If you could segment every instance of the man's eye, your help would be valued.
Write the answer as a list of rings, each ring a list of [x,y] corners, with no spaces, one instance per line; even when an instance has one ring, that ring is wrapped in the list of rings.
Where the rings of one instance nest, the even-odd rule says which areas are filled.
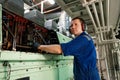
[[[77,25],[76,23],[75,25]]]

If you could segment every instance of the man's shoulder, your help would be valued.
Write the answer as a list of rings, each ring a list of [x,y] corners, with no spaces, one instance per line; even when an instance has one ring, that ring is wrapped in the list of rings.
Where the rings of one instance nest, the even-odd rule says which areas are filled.
[[[87,39],[88,40],[92,40],[91,36],[87,33],[85,31],[84,34],[81,36]]]
[[[83,35],[83,37],[84,37],[88,40],[92,40],[90,36],[88,35]]]

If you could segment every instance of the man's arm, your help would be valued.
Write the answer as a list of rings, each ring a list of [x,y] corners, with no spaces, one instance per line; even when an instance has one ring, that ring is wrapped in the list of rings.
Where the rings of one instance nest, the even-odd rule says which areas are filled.
[[[38,50],[45,51],[51,53],[58,54],[62,54],[62,50],[60,45],[54,44],[56,45],[40,45],[38,48]]]

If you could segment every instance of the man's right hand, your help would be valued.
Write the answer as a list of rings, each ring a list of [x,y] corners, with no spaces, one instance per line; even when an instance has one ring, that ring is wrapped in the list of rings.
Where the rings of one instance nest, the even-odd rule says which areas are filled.
[[[33,45],[37,50],[40,45],[40,43],[36,42],[33,44]]]
[[[40,46],[40,43],[36,42],[33,43],[33,48],[36,52],[37,51],[39,46]]]

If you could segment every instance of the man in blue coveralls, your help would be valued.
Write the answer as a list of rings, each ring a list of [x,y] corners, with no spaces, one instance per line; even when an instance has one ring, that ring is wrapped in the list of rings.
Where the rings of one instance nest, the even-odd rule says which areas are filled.
[[[50,45],[40,45],[37,43],[34,44],[35,47],[39,50],[50,52],[50,53],[61,54],[63,53],[65,57],[66,56],[70,56],[68,55],[74,56],[74,70],[73,68],[74,76],[74,80],[100,80],[99,74],[98,71],[96,64],[96,52],[94,44],[92,39],[85,31],[85,24],[83,19],[78,17],[76,17],[72,19],[70,28],[70,32],[76,36],[76,38],[67,43],[58,44]]]

